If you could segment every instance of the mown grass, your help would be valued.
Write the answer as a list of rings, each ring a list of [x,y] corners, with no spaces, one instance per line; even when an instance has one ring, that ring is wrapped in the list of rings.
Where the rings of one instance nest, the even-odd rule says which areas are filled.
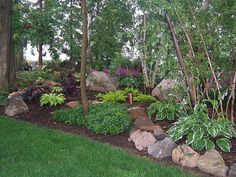
[[[70,134],[31,125],[27,123],[4,117],[0,117],[0,177],[81,177],[183,177],[192,176],[186,174],[179,168],[161,166],[160,164],[154,163],[149,160],[131,155],[119,148],[114,148],[104,144],[89,140],[86,138]]]

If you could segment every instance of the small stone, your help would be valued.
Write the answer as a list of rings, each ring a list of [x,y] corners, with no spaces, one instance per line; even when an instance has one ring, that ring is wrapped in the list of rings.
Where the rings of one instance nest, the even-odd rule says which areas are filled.
[[[192,168],[197,167],[197,163],[199,159],[200,155],[190,147],[185,144],[181,145],[180,145],[172,151],[172,158],[174,162],[178,164],[186,167],[190,167]]]
[[[137,106],[135,107],[129,108],[128,111],[129,114],[133,120],[135,120],[139,118],[148,118],[147,114],[146,113],[144,108],[142,107]]]
[[[231,165],[230,170],[228,176],[229,177],[236,177],[236,163],[235,163]]]
[[[218,176],[225,177],[227,174],[228,168],[225,164],[224,160],[218,151],[214,150],[210,150],[210,151],[205,152],[205,154],[201,156],[200,157],[198,161],[198,168],[202,171],[206,173],[213,174],[213,175]]]
[[[140,119],[136,119],[134,123],[134,127],[138,129],[143,126],[153,126],[154,124],[152,120],[148,118],[138,118]]]
[[[73,108],[79,105],[81,103],[78,101],[72,101],[65,104],[65,105],[70,108]]]
[[[171,157],[172,153],[172,151],[176,146],[175,142],[171,139],[171,138],[167,137],[161,141],[157,141],[155,144],[148,146],[148,154],[149,154],[154,157],[158,159],[162,159],[167,157]]]
[[[153,134],[145,131],[137,130],[130,135],[130,139],[135,143],[135,147],[140,151],[144,150],[144,149],[153,144],[157,141],[156,140]]]
[[[159,129],[161,127],[158,125],[151,125],[149,126],[140,126],[139,128],[144,131],[154,132],[155,129]]]
[[[25,113],[29,110],[28,107],[24,101],[22,97],[23,96],[19,96],[17,97],[12,96],[8,98],[6,107],[5,114],[9,116],[15,116],[20,114]]]
[[[158,137],[163,135],[164,133],[164,131],[160,126],[155,129],[154,130],[154,136]]]

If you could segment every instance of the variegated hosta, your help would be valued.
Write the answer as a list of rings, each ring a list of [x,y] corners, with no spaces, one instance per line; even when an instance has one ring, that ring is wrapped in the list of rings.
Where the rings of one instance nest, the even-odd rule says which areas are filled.
[[[49,104],[51,106],[56,106],[64,103],[66,99],[64,95],[65,94],[61,94],[51,93],[49,94],[43,94],[40,98],[40,104],[41,106]]]
[[[230,139],[236,136],[235,124],[231,122],[225,118],[214,119],[210,119],[208,115],[206,105],[200,104],[195,107],[193,114],[186,117],[181,117],[168,131],[169,136],[175,141],[177,141],[183,138],[186,138],[186,143],[192,146],[193,149],[200,151],[204,149],[209,150],[215,148],[216,143],[222,151],[226,152],[230,152],[231,146]]]

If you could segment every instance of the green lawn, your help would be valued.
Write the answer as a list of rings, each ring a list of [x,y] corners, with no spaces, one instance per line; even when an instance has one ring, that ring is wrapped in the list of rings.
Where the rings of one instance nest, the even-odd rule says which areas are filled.
[[[164,167],[158,164],[145,159],[130,155],[122,149],[110,147],[110,146],[89,140],[85,138],[67,133],[37,127],[23,122],[8,118],[0,117],[0,177],[83,177],[154,177],[170,177],[191,176],[185,174],[181,169],[170,167]]]

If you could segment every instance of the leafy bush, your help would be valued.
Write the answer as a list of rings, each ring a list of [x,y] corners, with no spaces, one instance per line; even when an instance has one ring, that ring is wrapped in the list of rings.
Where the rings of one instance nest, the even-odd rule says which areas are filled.
[[[64,89],[63,88],[58,86],[54,86],[56,87],[52,87],[51,90],[53,93],[60,92]]]
[[[101,104],[94,104],[90,106],[90,111],[88,116],[86,119],[86,127],[96,134],[118,134],[123,132],[130,128],[131,124],[131,119],[127,111],[127,107],[123,105],[116,103],[103,103]]]
[[[59,94],[52,93],[48,94],[43,94],[40,98],[40,104],[41,106],[49,104],[51,106],[56,106],[60,104],[63,104],[65,102],[65,98],[64,94]]]
[[[119,85],[122,87],[128,87],[139,88],[142,84],[143,83],[141,77],[125,76],[121,76],[123,77],[119,77]]]
[[[1,89],[0,92],[0,106],[4,106],[7,100],[8,94],[9,96],[9,91],[5,89]]]
[[[64,109],[57,111],[53,113],[53,119],[58,122],[60,122],[71,125],[83,125],[85,123],[85,119],[83,115],[82,106],[78,106],[78,107],[71,109]]]
[[[111,91],[109,92],[108,92],[104,94],[98,94],[97,97],[99,98],[104,102],[124,102],[126,100],[127,96],[123,91]]]
[[[138,94],[138,95],[134,97],[134,101],[139,102],[149,102],[156,101],[156,98],[154,96],[143,94]]]
[[[163,119],[174,120],[176,118],[178,118],[186,115],[186,110],[185,110],[183,105],[178,103],[169,102],[165,102],[157,101],[157,102],[150,105],[147,110],[148,110],[148,114],[150,118],[153,114],[156,114],[156,120],[165,120]]]
[[[230,142],[230,139],[236,136],[235,124],[226,119],[227,118],[209,119],[207,107],[205,104],[199,104],[195,106],[193,114],[185,117],[181,117],[168,131],[168,133],[173,140],[177,141],[185,137],[187,144],[192,146],[193,149],[200,151],[204,149],[209,150],[214,148],[216,143],[222,151],[229,152],[232,146]]]
[[[20,88],[26,88],[33,84],[36,80],[54,80],[54,79],[53,75],[45,71],[41,70],[38,70],[34,71],[26,71],[19,74],[17,78],[19,85]]]
[[[134,87],[127,87],[127,89],[126,87],[124,91],[123,89],[124,94],[127,95],[128,93],[132,93],[134,95],[132,96],[136,96],[142,93],[137,89],[132,88]]]

